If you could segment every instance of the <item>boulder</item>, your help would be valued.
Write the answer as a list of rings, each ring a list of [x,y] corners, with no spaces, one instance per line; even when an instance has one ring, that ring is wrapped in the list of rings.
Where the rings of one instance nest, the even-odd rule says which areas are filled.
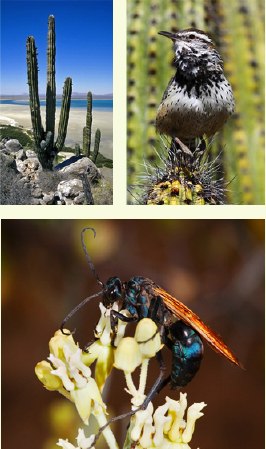
[[[16,152],[22,149],[22,147],[18,140],[16,139],[10,139],[5,143],[5,147],[7,151],[12,152]]]
[[[27,158],[36,158],[36,153],[32,150],[27,150],[26,153]]]
[[[73,198],[77,196],[83,190],[82,181],[79,179],[70,179],[72,180],[61,181],[58,185],[57,189],[57,193],[61,201],[66,199],[67,198]]]
[[[62,168],[59,173],[65,173],[69,174],[78,175],[88,172],[91,179],[100,179],[101,175],[100,171],[96,166],[90,159],[86,157],[82,157],[82,158],[71,164],[67,166]]]
[[[27,157],[24,149],[22,149],[18,151],[15,156],[16,156],[16,160],[22,160],[22,161],[26,159]]]
[[[53,205],[55,201],[55,196],[53,192],[52,192],[48,194],[44,194],[43,197],[44,204],[51,205]]]

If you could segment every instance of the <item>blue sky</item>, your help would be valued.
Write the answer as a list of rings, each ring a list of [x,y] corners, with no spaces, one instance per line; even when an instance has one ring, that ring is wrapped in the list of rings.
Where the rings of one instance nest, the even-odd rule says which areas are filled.
[[[113,36],[112,23],[112,0],[51,0],[1,0],[1,7],[1,94],[23,94],[28,92],[26,62],[26,40],[29,35],[34,36],[38,52],[39,74],[39,93],[46,93],[46,61],[47,27],[48,17],[51,13],[55,16],[56,34],[56,74],[57,94],[61,94],[64,80],[67,76],[72,77],[73,85],[73,92],[86,92],[90,90],[95,94],[103,94],[112,93],[113,89],[112,84]]]

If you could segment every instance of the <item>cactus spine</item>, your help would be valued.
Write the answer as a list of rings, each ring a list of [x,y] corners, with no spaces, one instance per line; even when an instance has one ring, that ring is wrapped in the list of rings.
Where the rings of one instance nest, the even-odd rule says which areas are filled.
[[[44,131],[41,120],[39,94],[38,89],[38,67],[36,47],[34,38],[31,35],[27,40],[27,67],[29,90],[29,96],[31,116],[34,137],[37,155],[41,164],[44,169],[52,169],[55,156],[63,147],[66,135],[69,115],[72,87],[72,82],[71,78],[66,78],[63,89],[62,104],[59,123],[58,136],[55,145],[54,141],[55,119],[56,99],[55,68],[55,56],[56,52],[55,41],[55,22],[53,16],[49,16],[48,23],[48,36],[47,59],[47,79],[46,102],[46,131]]]
[[[94,149],[93,154],[91,159],[95,164],[98,156],[100,143],[101,135],[101,131],[98,129],[97,129],[95,134]]]
[[[85,153],[88,158],[90,156],[91,138],[92,117],[92,93],[88,91],[87,98],[87,110],[86,121],[86,125],[83,129],[83,149],[84,155]]]

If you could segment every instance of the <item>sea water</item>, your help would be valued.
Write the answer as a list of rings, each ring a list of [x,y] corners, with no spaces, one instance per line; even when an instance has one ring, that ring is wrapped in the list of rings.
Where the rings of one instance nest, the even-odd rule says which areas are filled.
[[[92,106],[93,110],[106,111],[112,111],[113,109],[113,100],[111,99],[96,99],[92,101]],[[87,99],[72,99],[71,102],[71,107],[74,108],[86,109],[87,107]],[[27,100],[2,100],[4,99],[0,100],[0,104],[11,105],[29,105],[29,101]],[[57,107],[61,107],[62,103],[62,99],[57,99],[56,101],[56,105]],[[44,106],[46,105],[46,101],[44,100],[40,100],[40,106]]]

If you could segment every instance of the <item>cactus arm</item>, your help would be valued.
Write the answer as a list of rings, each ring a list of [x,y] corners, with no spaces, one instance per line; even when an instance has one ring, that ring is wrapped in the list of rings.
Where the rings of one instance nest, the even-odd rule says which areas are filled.
[[[86,121],[86,125],[83,129],[83,151],[87,156],[88,157],[90,156],[91,138],[92,117],[92,93],[88,91],[87,98],[87,108]]]
[[[65,81],[63,90],[62,101],[58,131],[58,136],[56,141],[55,146],[56,153],[58,153],[63,147],[65,141],[67,130],[69,115],[70,106],[72,89],[72,79],[68,77]]]
[[[94,149],[92,157],[92,160],[95,164],[96,162],[99,151],[100,142],[101,136],[101,131],[98,129],[97,129],[95,134]]]
[[[88,158],[90,155],[91,137],[91,129],[87,126],[86,125],[83,129],[83,152]]]
[[[46,102],[46,132],[50,131],[53,137],[51,143],[51,148],[53,145],[54,137],[55,121],[56,99],[56,93],[55,70],[55,58],[56,54],[55,37],[55,23],[54,16],[49,16],[48,23],[48,30],[47,53],[47,79]]]
[[[41,120],[40,105],[38,89],[38,71],[37,54],[34,37],[29,36],[26,43],[27,55],[27,70],[29,90],[29,97],[31,117],[34,139],[37,149],[40,145],[40,144],[43,139],[44,133]]]

